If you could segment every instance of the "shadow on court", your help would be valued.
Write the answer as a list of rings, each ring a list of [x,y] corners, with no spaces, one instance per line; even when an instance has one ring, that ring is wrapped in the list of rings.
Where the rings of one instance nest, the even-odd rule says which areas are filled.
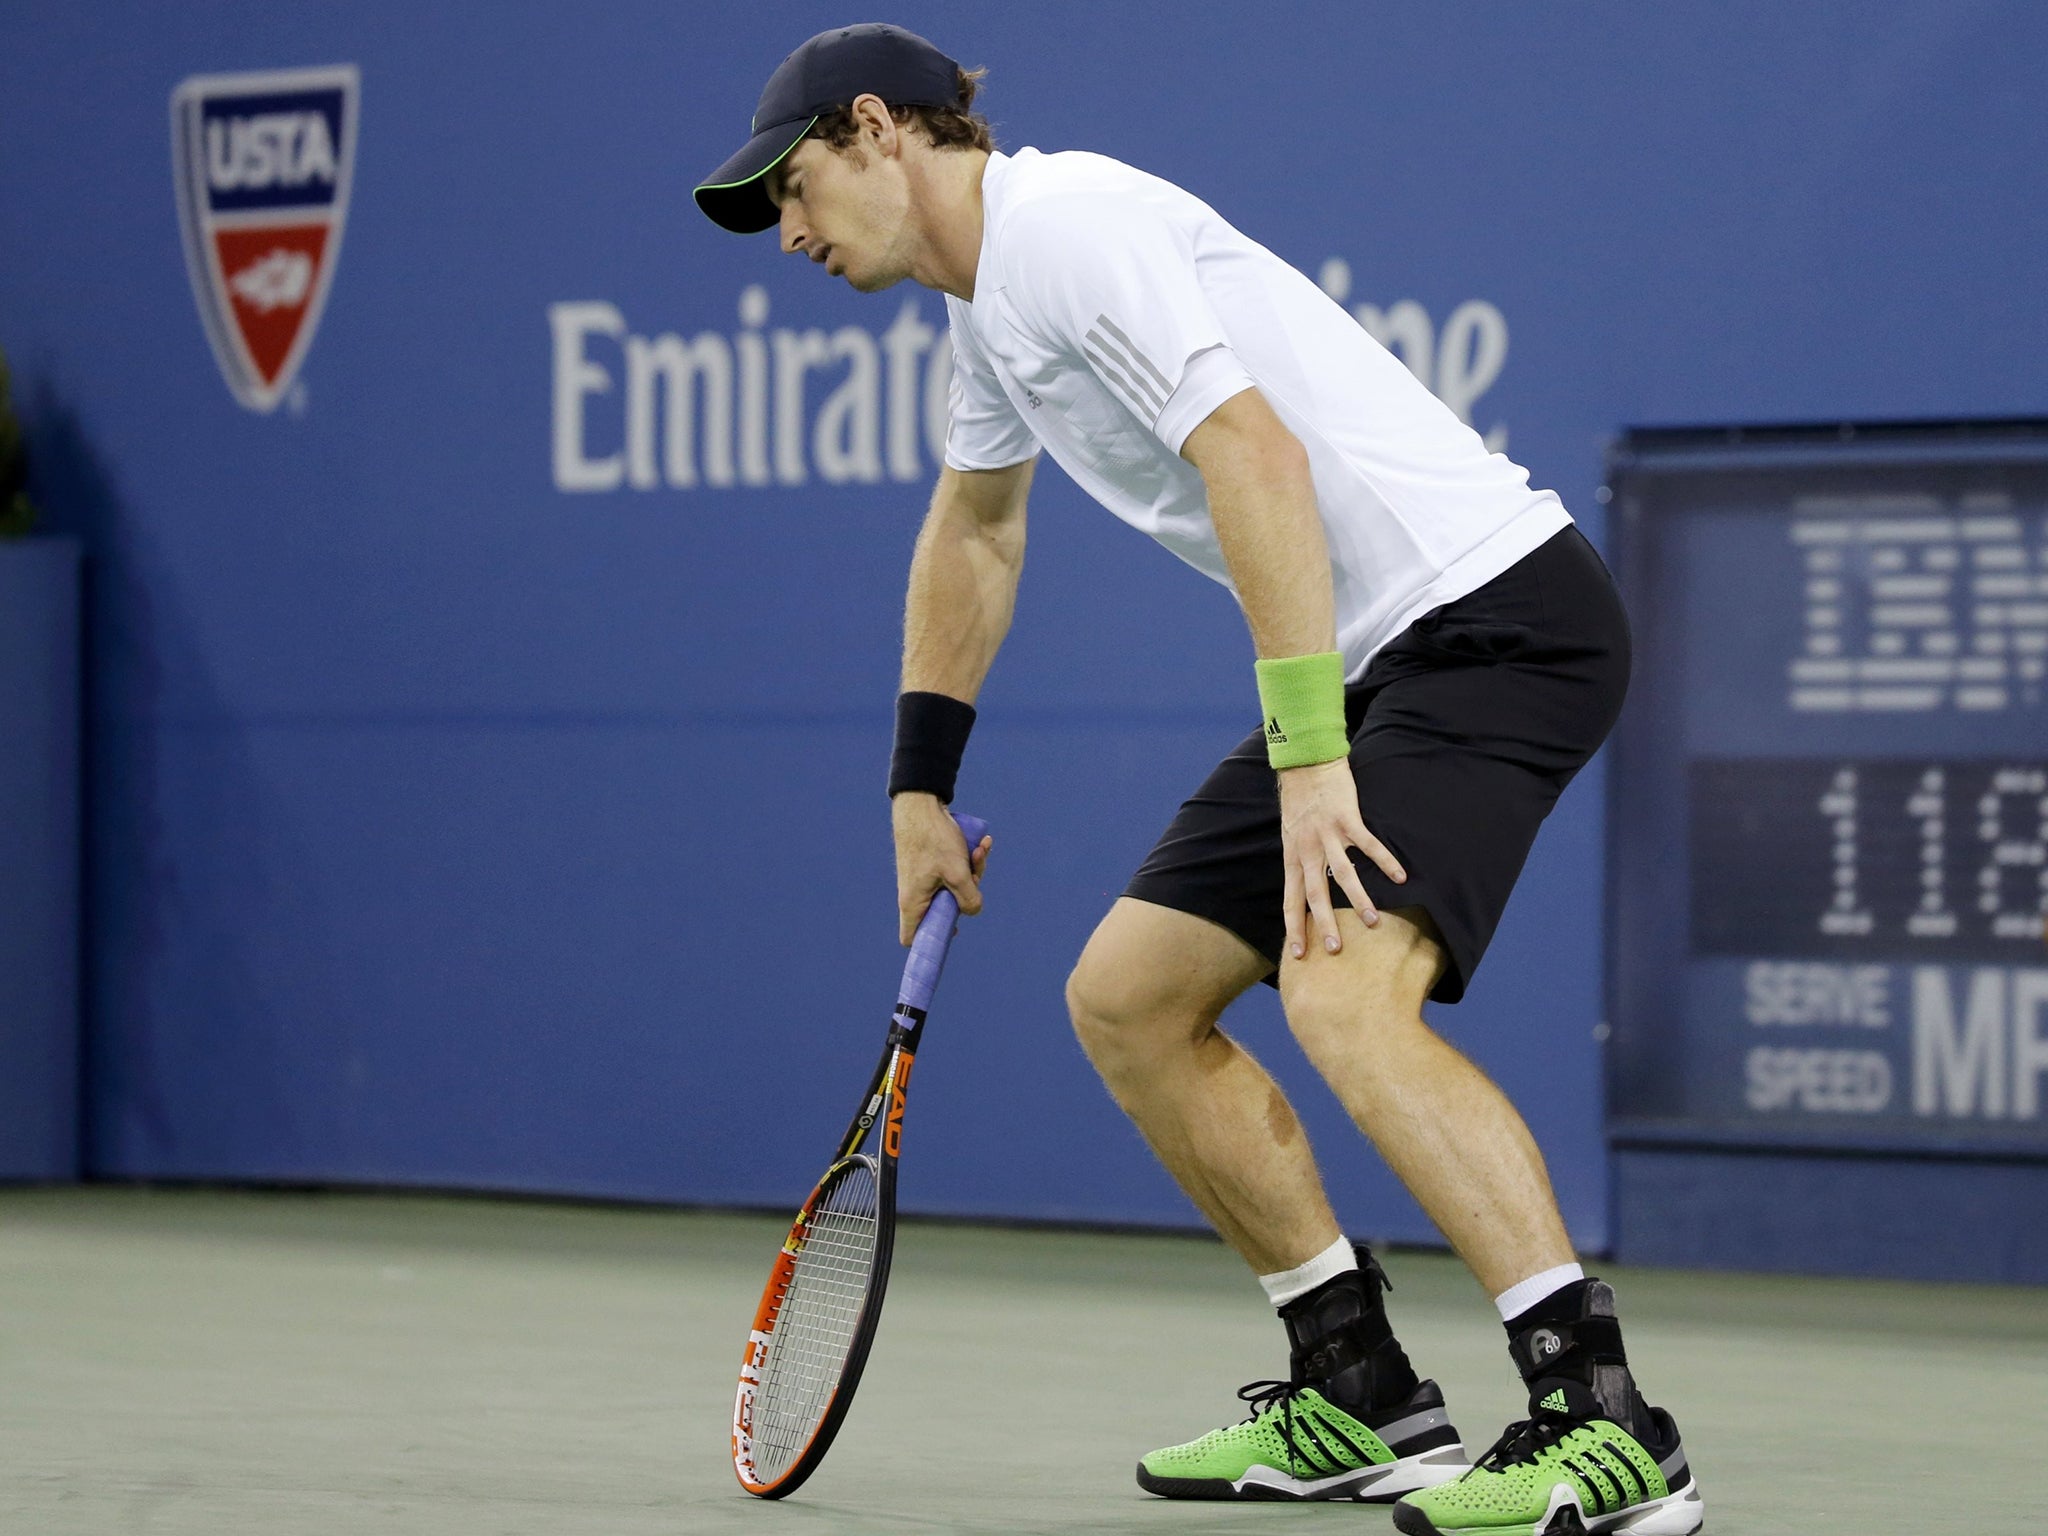
[[[785,1220],[486,1200],[97,1189],[0,1192],[0,1530],[47,1536],[347,1536],[356,1532],[477,1536],[673,1536],[673,1532],[1248,1532],[1392,1529],[1378,1507],[1171,1504],[1144,1496],[1131,1481],[1137,1455],[1237,1417],[1236,1385],[1285,1370],[1280,1335],[1249,1277],[1220,1245],[1192,1238],[1028,1232],[912,1224],[901,1233],[890,1303],[859,1399],[833,1452],[803,1491],[772,1505],[739,1493],[726,1458],[732,1387],[746,1324]],[[2015,1533],[2037,1529],[2048,1418],[2048,1294],[2017,1290],[1611,1270],[1643,1385],[1678,1414],[1716,1533]],[[1492,1307],[1451,1259],[1394,1253],[1392,1314],[1419,1368],[1442,1381],[1470,1450],[1484,1449],[1519,1403]]]

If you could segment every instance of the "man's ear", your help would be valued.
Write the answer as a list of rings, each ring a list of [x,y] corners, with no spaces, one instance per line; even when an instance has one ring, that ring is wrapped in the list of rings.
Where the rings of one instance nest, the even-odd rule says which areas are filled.
[[[901,134],[887,104],[871,92],[857,97],[851,105],[852,115],[859,126],[873,134],[879,151],[885,156],[893,157],[898,151]]]

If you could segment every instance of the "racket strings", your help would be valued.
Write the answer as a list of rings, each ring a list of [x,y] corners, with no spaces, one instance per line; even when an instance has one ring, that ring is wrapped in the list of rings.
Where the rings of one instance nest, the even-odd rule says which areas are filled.
[[[752,1416],[756,1474],[770,1483],[797,1460],[809,1443],[830,1404],[855,1335],[873,1271],[879,1232],[879,1190],[873,1165],[865,1157],[854,1164],[830,1187],[816,1209],[772,1330]]]

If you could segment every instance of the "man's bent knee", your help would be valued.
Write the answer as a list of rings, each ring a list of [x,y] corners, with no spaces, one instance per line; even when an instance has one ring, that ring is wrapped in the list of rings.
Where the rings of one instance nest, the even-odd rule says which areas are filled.
[[[1066,983],[1066,1001],[1072,1025],[1084,1052],[1113,1091],[1126,1082],[1142,1078],[1189,1038],[1185,1024],[1175,1024],[1163,999],[1131,984],[1137,979],[1084,953]]]
[[[1147,967],[1099,950],[1092,944],[1084,952],[1066,981],[1065,996],[1070,1018],[1078,1036],[1093,1058],[1105,1051],[1126,1050],[1149,1043],[1157,1036],[1185,1034],[1191,1010]],[[1213,1012],[1204,1022],[1213,1024]]]
[[[1092,1058],[1106,1068],[1106,1057],[1170,1050],[1207,1033],[1228,1003],[1263,975],[1265,962],[1240,939],[1198,918],[1124,897],[1119,900],[1095,931],[1067,982],[1066,1000],[1076,1032]]]

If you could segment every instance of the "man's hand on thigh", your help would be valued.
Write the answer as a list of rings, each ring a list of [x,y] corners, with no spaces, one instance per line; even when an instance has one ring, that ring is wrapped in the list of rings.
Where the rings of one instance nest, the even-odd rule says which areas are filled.
[[[1394,883],[1403,883],[1408,876],[1390,850],[1367,828],[1360,813],[1357,789],[1348,759],[1281,770],[1278,775],[1285,882],[1283,900],[1286,958],[1302,959],[1312,946],[1308,930],[1314,928],[1314,945],[1331,954],[1343,948],[1343,931],[1336,920],[1328,882],[1336,880],[1364,927],[1374,926],[1379,917],[1350,859],[1350,850],[1357,847]]]

